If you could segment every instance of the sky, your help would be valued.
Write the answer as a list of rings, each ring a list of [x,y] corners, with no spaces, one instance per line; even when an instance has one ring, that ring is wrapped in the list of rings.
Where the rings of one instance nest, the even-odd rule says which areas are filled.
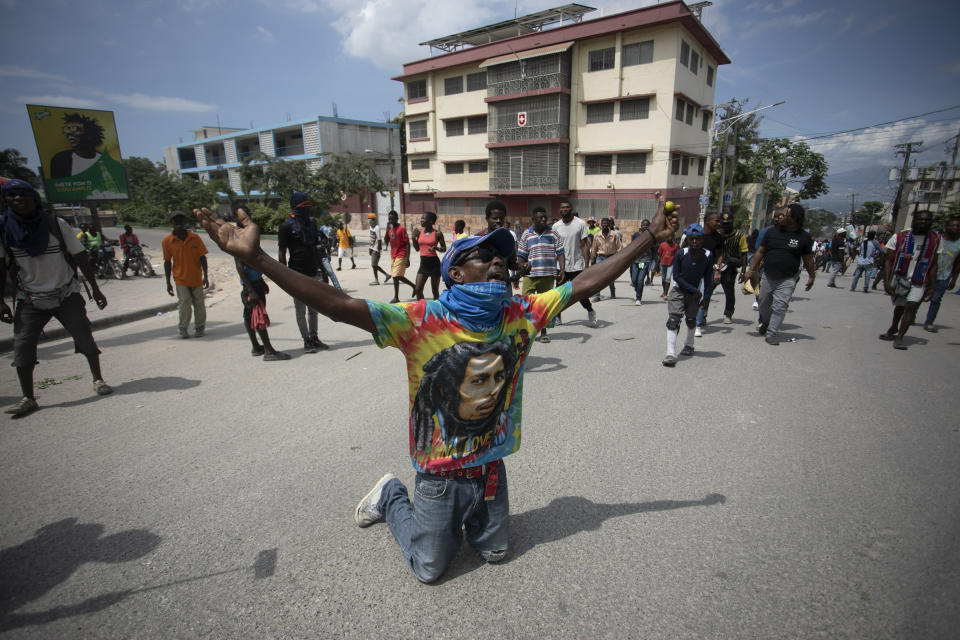
[[[39,162],[24,104],[96,108],[114,111],[123,155],[162,160],[162,147],[192,140],[191,130],[203,126],[266,127],[313,116],[338,114],[351,119],[382,121],[402,111],[402,84],[389,78],[402,72],[402,63],[429,57],[430,51],[417,43],[562,4],[565,0],[98,0],[0,0],[5,17],[0,64],[0,148],[16,147],[35,168]],[[960,6],[953,2],[921,0],[906,3],[889,0],[716,0],[703,10],[703,22],[733,62],[718,69],[716,102],[740,98],[759,108],[785,99],[785,104],[764,111],[760,135],[805,140],[829,162],[831,193],[817,202],[829,208],[849,207],[851,190],[857,190],[857,201],[892,198],[885,171],[903,160],[894,155],[895,143],[924,140],[924,152],[914,157],[923,164],[947,159],[944,142],[960,132],[960,49],[955,45]],[[580,2],[598,9],[587,17],[650,6],[655,0]]]

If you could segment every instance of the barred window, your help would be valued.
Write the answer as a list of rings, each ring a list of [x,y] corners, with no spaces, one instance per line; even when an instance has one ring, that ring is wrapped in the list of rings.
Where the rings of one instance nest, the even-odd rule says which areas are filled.
[[[586,124],[606,122],[613,122],[614,116],[614,102],[606,102],[602,103],[587,104]]]
[[[700,58],[698,52],[691,52],[690,63],[689,68],[695,75],[698,74]]]
[[[688,66],[690,57],[690,47],[685,41],[681,41],[680,59],[680,63],[685,66]]]
[[[464,168],[463,163],[445,163],[445,170],[446,174],[464,174]]]
[[[466,79],[467,92],[469,92],[487,89],[487,75],[485,71],[475,73],[467,74]]]
[[[469,173],[488,173],[488,163],[487,159],[482,161],[469,161]]]
[[[710,113],[705,110],[702,114],[702,123],[701,127],[703,131],[708,131],[710,120]]]
[[[645,173],[646,169],[647,153],[636,153],[634,154],[618,154],[617,159],[617,174],[632,174]]]
[[[468,124],[468,134],[479,134],[487,132],[487,118],[486,114],[481,116],[476,116],[468,118],[467,122]]]
[[[715,71],[714,67],[708,65],[707,68],[706,82],[707,86],[713,86],[714,80],[714,75]]]
[[[671,175],[679,175],[681,166],[681,159],[679,154],[671,154]]]
[[[439,214],[454,215],[464,215],[466,208],[466,199],[460,198],[439,198],[437,201]]]
[[[704,176],[705,170],[705,166],[706,162],[705,158],[699,158],[698,161],[698,167],[697,172],[698,176]]]
[[[425,158],[421,159],[410,159],[410,170],[422,170],[429,169],[430,165],[430,160]]]
[[[650,41],[624,45],[622,51],[622,67],[651,63],[653,60],[653,47],[654,43],[651,39]]]
[[[676,102],[676,111],[675,116],[677,120],[683,122],[686,106],[686,104],[683,99],[677,97]]]
[[[683,156],[681,160],[681,175],[689,175],[689,164],[690,158],[687,156]]]
[[[407,83],[407,99],[409,100],[427,97],[427,90],[425,78],[420,80],[412,81]]]
[[[445,132],[447,137],[456,136],[460,136],[464,134],[464,121],[460,118],[455,120],[448,120],[444,122],[445,126]]]
[[[458,94],[463,92],[463,76],[456,76],[454,77],[449,77],[444,79],[444,95],[451,95]]]
[[[693,124],[694,116],[694,112],[695,108],[694,105],[688,103],[686,106],[686,124],[691,125]]]
[[[640,98],[642,99],[624,100],[620,102],[620,121],[626,120],[649,119],[650,98]]]
[[[427,120],[423,119],[423,120],[408,121],[406,124],[408,137],[408,140],[411,140],[427,138]]]
[[[614,68],[615,50],[614,46],[609,48],[600,49],[589,52],[588,72],[610,69]]]
[[[611,173],[612,161],[612,155],[591,155],[585,157],[584,165],[585,169],[585,175],[608,175]]]

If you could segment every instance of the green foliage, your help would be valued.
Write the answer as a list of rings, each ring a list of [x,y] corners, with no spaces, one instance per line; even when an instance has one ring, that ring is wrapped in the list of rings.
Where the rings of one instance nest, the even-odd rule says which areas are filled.
[[[828,165],[822,154],[812,151],[805,142],[793,142],[785,138],[762,139],[750,161],[750,170],[754,176],[765,176],[765,190],[772,196],[771,202],[778,201],[785,187],[792,183],[800,183],[799,194],[800,199],[808,200],[827,193],[829,189],[825,182],[828,170]]]
[[[169,213],[174,210],[181,210],[188,213],[195,208],[211,206],[215,201],[213,193],[207,186],[192,178],[178,178],[165,172],[162,167],[146,158],[132,157],[122,161],[127,174],[131,197],[116,208],[120,222],[152,227],[169,225]]]
[[[274,206],[258,202],[250,202],[243,205],[249,214],[254,223],[259,227],[262,233],[276,233],[279,226],[286,218],[288,214],[286,209],[279,210]]]
[[[763,116],[756,113],[743,116],[744,111],[750,111],[748,98],[742,99],[733,98],[728,106],[719,108],[716,116],[718,137],[713,142],[712,154],[714,159],[712,163],[710,182],[711,196],[714,202],[719,202],[720,178],[723,171],[724,150],[732,145],[735,149],[733,158],[728,158],[725,178],[728,185],[763,181],[762,173],[758,178],[751,169],[755,146],[758,140],[758,128]]]
[[[7,148],[0,151],[0,176],[12,179],[22,179],[37,187],[41,187],[41,182],[38,175],[33,171],[27,167],[28,160],[16,149],[12,148]]]

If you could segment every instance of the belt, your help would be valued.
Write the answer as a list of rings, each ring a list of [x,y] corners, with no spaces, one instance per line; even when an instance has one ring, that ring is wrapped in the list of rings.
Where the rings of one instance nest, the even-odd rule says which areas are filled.
[[[443,478],[450,477],[463,478],[468,479],[486,476],[486,484],[484,494],[484,500],[495,500],[499,476],[499,460],[496,460],[491,463],[479,466],[433,472],[426,472],[430,475]]]

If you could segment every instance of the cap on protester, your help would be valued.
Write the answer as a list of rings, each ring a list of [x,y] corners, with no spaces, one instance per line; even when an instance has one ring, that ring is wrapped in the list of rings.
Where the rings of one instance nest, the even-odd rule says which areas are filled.
[[[468,236],[455,241],[443,256],[441,267],[441,271],[444,283],[448,287],[452,287],[453,283],[448,272],[459,256],[479,245],[486,243],[492,243],[497,251],[506,260],[514,255],[514,240],[512,234],[505,228],[501,227],[483,236]]]
[[[377,215],[374,213],[368,213],[366,217],[371,220],[375,220],[377,219]]]
[[[172,221],[178,216],[182,216],[186,219],[186,214],[182,211],[178,210],[175,210],[170,213],[169,219]]]
[[[294,191],[290,198],[290,205],[293,209],[297,208],[306,207],[310,207],[311,204],[308,198],[307,194],[301,191]]]
[[[703,237],[703,229],[701,225],[697,223],[693,223],[684,228],[684,234],[688,237]]]
[[[839,234],[845,234],[846,232],[847,231],[843,228],[837,228],[836,233]]]

